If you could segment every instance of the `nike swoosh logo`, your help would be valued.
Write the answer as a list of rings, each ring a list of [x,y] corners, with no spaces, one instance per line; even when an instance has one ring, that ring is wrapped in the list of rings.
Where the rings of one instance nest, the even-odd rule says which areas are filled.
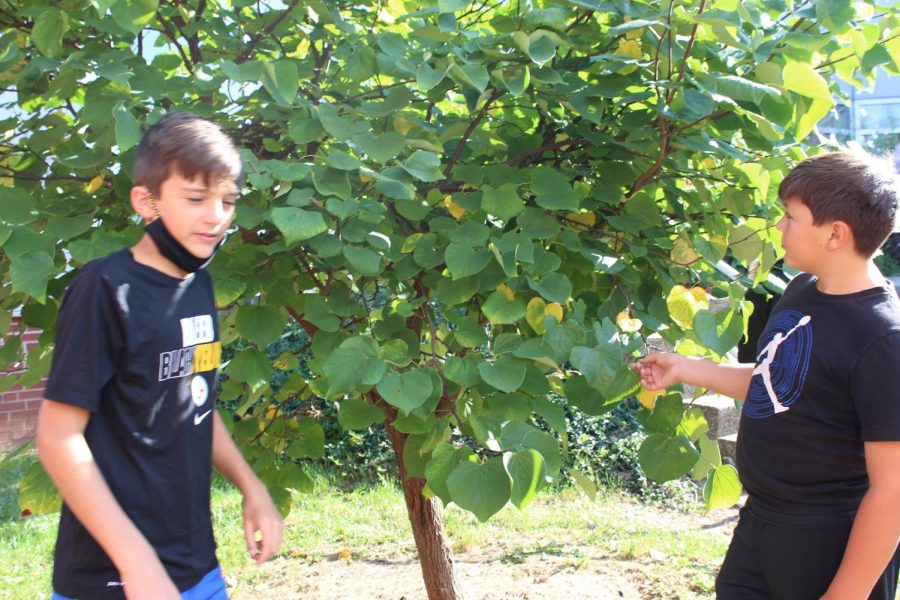
[[[211,414],[212,410],[209,410],[202,414],[194,414],[194,422],[195,426],[200,424],[209,414]]]

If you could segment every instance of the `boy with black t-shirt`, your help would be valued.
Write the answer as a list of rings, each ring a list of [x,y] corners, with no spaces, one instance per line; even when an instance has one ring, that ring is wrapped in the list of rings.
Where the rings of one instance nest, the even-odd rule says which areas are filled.
[[[738,435],[737,466],[749,495],[715,585],[718,599],[830,600],[895,599],[900,558],[900,388],[900,303],[893,285],[880,274],[871,257],[894,228],[898,201],[898,185],[889,167],[865,155],[831,152],[802,161],[782,182],[778,191],[787,212],[778,224],[787,265],[805,272],[794,279],[774,309],[758,344],[756,364],[726,364],[671,354],[652,354],[637,363],[643,385],[655,391],[683,381],[744,401]]]
[[[137,149],[130,203],[147,224],[143,238],[134,246],[86,264],[69,286],[60,309],[52,367],[40,413],[36,437],[39,457],[64,498],[54,559],[53,599],[225,599],[225,584],[217,565],[210,509],[210,480],[213,466],[243,491],[244,532],[250,552],[260,564],[280,547],[283,523],[265,488],[238,451],[215,408],[215,385],[221,355],[216,312],[210,279],[205,269],[231,222],[242,173],[241,159],[229,138],[216,125],[187,113],[166,114],[145,133]]]

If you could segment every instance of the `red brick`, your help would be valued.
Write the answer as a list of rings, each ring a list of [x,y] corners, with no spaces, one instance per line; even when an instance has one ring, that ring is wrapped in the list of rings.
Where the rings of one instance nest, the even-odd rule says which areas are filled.
[[[27,390],[23,390],[18,392],[18,398],[21,400],[42,399],[44,392],[44,386],[37,387],[37,386]]]
[[[28,405],[26,401],[0,401],[0,412],[11,413],[28,409]]]

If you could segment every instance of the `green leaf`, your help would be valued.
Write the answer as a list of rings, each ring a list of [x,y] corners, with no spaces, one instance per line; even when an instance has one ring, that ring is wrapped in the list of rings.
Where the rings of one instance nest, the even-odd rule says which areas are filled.
[[[82,234],[90,230],[94,219],[93,214],[86,214],[70,217],[51,217],[47,222],[45,233],[57,240],[69,240]]]
[[[658,433],[654,433],[646,438],[639,449],[638,456],[639,464],[649,478],[659,483],[677,479],[689,473],[699,458],[699,454],[689,439],[684,436],[671,436]]]
[[[343,253],[354,270],[360,275],[372,277],[378,275],[383,269],[383,265],[381,256],[369,249],[353,246],[348,244],[343,247]]]
[[[45,10],[35,19],[31,34],[34,44],[41,53],[49,57],[55,57],[61,52],[63,37],[68,27],[68,17],[64,12],[53,9]]]
[[[236,355],[228,364],[226,371],[230,378],[240,382],[247,383],[252,390],[268,383],[273,373],[273,369],[269,358],[262,352],[254,348],[247,347]]]
[[[338,412],[338,420],[341,427],[348,431],[363,430],[375,424],[383,422],[386,417],[382,409],[371,405],[363,399],[355,396],[342,401],[340,404]]]
[[[467,461],[460,462],[453,470],[447,480],[447,485],[452,501],[460,507],[473,513],[481,522],[485,522],[506,505],[511,496],[511,490],[510,479],[499,456],[488,460],[482,464],[478,464]]]
[[[39,461],[35,461],[24,475],[18,486],[18,502],[22,512],[27,510],[34,514],[47,514],[61,511],[62,499],[57,489]]]
[[[424,93],[438,85],[443,80],[446,75],[446,69],[432,69],[427,63],[423,63],[417,68],[416,75],[417,86],[420,92]]]
[[[650,415],[647,419],[646,427],[650,432],[671,434],[682,420],[684,413],[684,407],[682,401],[681,395],[677,393],[672,393],[658,398]]]
[[[486,212],[504,221],[508,221],[523,211],[525,207],[525,203],[519,195],[517,190],[518,185],[514,183],[510,183],[499,187],[483,186],[482,191],[482,195],[481,208]]]
[[[272,62],[267,61],[261,62],[262,70],[261,82],[277,104],[285,106],[291,106],[296,96],[299,85],[299,76],[297,65],[291,60],[277,60]]]
[[[702,435],[698,440],[698,444],[700,448],[700,456],[691,473],[693,480],[698,481],[706,477],[710,470],[718,467],[722,465],[721,454],[718,441]]]
[[[553,435],[542,431],[533,426],[523,422],[511,421],[502,426],[500,438],[500,446],[505,450],[518,452],[527,449],[536,450],[542,456],[547,476],[554,479],[560,470],[562,463],[559,447],[559,443]]]
[[[138,144],[141,138],[141,131],[139,122],[123,104],[119,103],[114,110],[116,143],[119,148],[120,153],[124,153]]]
[[[376,387],[385,401],[401,410],[404,414],[408,414],[423,404],[430,396],[432,392],[432,381],[423,371],[415,370],[402,373],[388,372]]]
[[[440,180],[444,178],[443,174],[440,169],[441,162],[439,156],[435,153],[422,150],[416,150],[401,166],[407,172],[418,180],[426,182],[431,182]]]
[[[489,250],[484,248],[477,251],[468,246],[456,243],[452,243],[447,246],[445,253],[445,262],[452,277],[455,280],[480,273],[488,264],[491,260],[492,256]]]
[[[283,312],[276,307],[269,305],[249,305],[245,304],[238,307],[235,318],[235,324],[241,336],[260,347],[264,347],[282,335],[287,319]]]
[[[620,350],[613,346],[601,345],[593,349],[582,346],[577,346],[572,349],[570,361],[574,367],[580,371],[592,388],[602,392],[610,387],[615,380],[619,369],[623,364],[623,356]]]
[[[325,457],[325,435],[322,426],[314,419],[310,417],[302,417],[299,422],[297,430],[294,434],[290,445],[286,452],[287,455],[295,459],[309,458],[320,459]]]
[[[45,303],[48,280],[57,272],[52,257],[42,252],[30,252],[11,257],[10,275],[13,292],[22,292],[41,303]]]
[[[378,356],[377,344],[368,336],[355,336],[343,341],[326,359],[323,366],[323,371],[328,380],[328,396],[352,392],[361,387],[374,385],[380,381],[384,375],[386,368],[384,361]]]
[[[347,174],[347,172],[335,169],[318,167],[313,169],[312,176],[313,182],[316,189],[319,193],[325,196],[335,196],[343,200],[351,200],[351,189]]]
[[[592,479],[576,470],[573,469],[568,471],[568,474],[577,485],[593,503],[596,498],[597,489],[596,485]]]
[[[448,380],[464,388],[470,388],[476,386],[481,380],[479,373],[479,365],[484,363],[474,354],[468,354],[463,358],[456,356],[452,356],[448,358],[444,365],[444,374]]]
[[[525,316],[526,308],[526,304],[521,298],[517,297],[511,300],[507,296],[503,291],[496,291],[490,295],[482,307],[482,311],[492,325],[511,324],[516,322]]]
[[[30,223],[36,219],[36,204],[31,194],[22,189],[12,187],[0,186],[0,220],[10,225],[24,225]]]
[[[579,207],[578,198],[569,180],[554,168],[547,166],[541,166],[531,170],[532,191],[537,195],[535,200],[539,206],[549,210],[561,210],[576,211]]]
[[[450,73],[465,84],[474,88],[480,92],[484,92],[491,78],[483,64],[469,64],[461,66],[455,65],[451,67]]]
[[[392,132],[388,132],[377,136],[367,133],[353,136],[352,141],[358,146],[360,150],[373,160],[380,163],[384,163],[396,157],[403,149],[406,144],[406,139],[398,133]]]
[[[531,41],[528,47],[528,53],[532,61],[541,65],[552,59],[556,54],[556,47],[552,39],[546,35],[542,35]]]
[[[703,488],[703,496],[708,510],[730,507],[737,503],[742,492],[742,487],[737,472],[732,465],[721,465],[711,471]]]
[[[722,356],[735,347],[742,337],[744,329],[744,321],[740,311],[733,309],[724,309],[715,313],[705,309],[696,313],[693,320],[693,329],[703,345]]]
[[[136,35],[153,19],[158,8],[158,0],[118,0],[110,5],[110,9],[111,15],[119,26]]]
[[[783,79],[785,88],[799,94],[810,98],[831,101],[833,96],[826,80],[809,64],[789,60],[785,65],[783,72]]]
[[[538,282],[531,280],[527,282],[530,288],[539,293],[542,297],[551,302],[562,304],[566,304],[572,293],[572,284],[566,276],[559,273],[551,273],[544,277]]]
[[[519,509],[525,508],[536,496],[537,491],[544,480],[544,460],[540,453],[532,449],[528,449],[513,453],[505,453],[503,457],[507,473],[512,480],[511,501]]]
[[[487,383],[493,387],[504,392],[510,393],[518,389],[523,384],[527,362],[505,355],[499,357],[492,363],[483,362],[478,365],[478,371],[482,379]]]
[[[293,207],[276,207],[271,210],[272,223],[281,231],[284,236],[286,244],[291,245],[297,242],[307,240],[327,231],[328,227],[320,212],[308,211]]]
[[[425,475],[428,486],[446,505],[452,501],[447,481],[450,475],[457,465],[465,461],[473,461],[474,452],[467,445],[456,448],[451,443],[442,443],[435,448],[425,468]]]

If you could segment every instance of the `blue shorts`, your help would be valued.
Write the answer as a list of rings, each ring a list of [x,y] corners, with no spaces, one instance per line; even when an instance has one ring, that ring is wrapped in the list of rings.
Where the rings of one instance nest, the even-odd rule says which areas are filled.
[[[182,600],[228,600],[225,582],[220,567],[217,566],[203,577],[195,586],[181,593]],[[74,600],[74,599],[62,596],[53,591],[51,596],[51,600]]]

